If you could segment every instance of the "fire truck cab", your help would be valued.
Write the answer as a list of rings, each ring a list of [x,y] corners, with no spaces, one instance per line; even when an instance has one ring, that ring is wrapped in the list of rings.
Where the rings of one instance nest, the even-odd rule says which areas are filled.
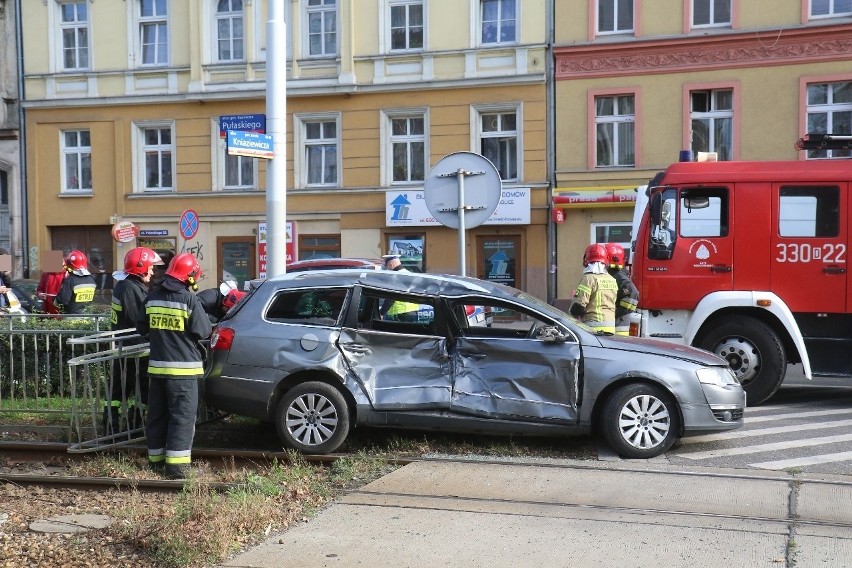
[[[852,293],[847,265],[849,255],[852,212],[852,159],[749,162],[685,162],[673,164],[650,182],[646,191],[647,202],[634,229],[632,278],[639,291],[639,324],[633,334],[701,347],[726,358],[746,391],[751,405],[767,401],[782,384],[788,363],[802,363],[805,376],[852,376]]]

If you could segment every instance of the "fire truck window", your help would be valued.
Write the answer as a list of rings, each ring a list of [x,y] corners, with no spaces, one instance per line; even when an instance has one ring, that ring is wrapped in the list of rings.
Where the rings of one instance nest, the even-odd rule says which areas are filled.
[[[680,235],[684,237],[722,237],[727,235],[728,223],[727,191],[723,188],[715,189],[688,190],[683,192],[681,202]]]
[[[651,227],[648,255],[650,259],[661,260],[666,260],[671,258],[677,236],[676,229],[677,223],[676,194],[675,190],[666,190],[662,196],[662,200],[659,223]]]
[[[779,203],[779,235],[783,237],[837,237],[839,233],[839,188],[835,186],[825,187],[805,187],[783,186],[780,191]]]

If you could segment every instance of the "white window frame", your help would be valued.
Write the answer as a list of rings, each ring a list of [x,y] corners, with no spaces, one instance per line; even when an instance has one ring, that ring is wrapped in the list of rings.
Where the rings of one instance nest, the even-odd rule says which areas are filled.
[[[635,29],[636,10],[634,0],[596,0],[595,5],[596,12],[595,15],[595,23],[596,35],[601,36],[606,35],[629,34],[634,33]],[[613,14],[612,29],[605,30],[601,28],[600,17],[601,5],[605,3],[610,6]],[[632,12],[629,28],[620,29],[618,26],[620,12],[624,9],[622,2],[629,4]]]
[[[87,0],[70,2],[58,2],[57,7],[57,21],[59,25],[59,64],[63,71],[91,70],[91,61],[92,51],[90,43],[91,39],[90,19],[91,15]],[[65,6],[83,6],[86,13],[84,20],[76,19],[80,12],[75,9],[75,19],[68,22],[64,21],[63,13]],[[73,51],[76,63],[74,66],[66,66],[65,54],[69,50]],[[66,31],[73,31],[74,45],[69,47],[65,43],[65,35]],[[85,57],[85,64],[80,64],[81,57]],[[84,41],[85,45],[81,46]]]
[[[475,21],[477,22],[477,36],[479,40],[479,44],[485,46],[508,45],[513,45],[519,43],[520,19],[520,12],[518,0],[480,0],[476,3],[477,11],[477,16]],[[483,33],[483,29],[485,25],[484,17],[485,5],[486,1],[494,1],[498,2],[497,34],[496,38],[492,41],[486,41]],[[513,39],[505,41],[501,40],[502,30],[505,22],[509,21],[502,17],[503,7],[503,2],[509,2],[513,4],[514,8],[514,18],[510,21],[514,22],[514,35]]]
[[[381,136],[383,152],[382,169],[382,177],[384,185],[389,186],[423,184],[429,170],[428,158],[429,154],[429,115],[428,108],[418,108],[416,109],[399,109],[383,111],[383,118],[381,128]],[[410,144],[418,141],[423,143],[423,179],[411,179],[403,181],[394,181],[394,155],[393,146],[396,142],[409,144],[409,161],[408,165],[409,177],[411,172],[410,157]],[[423,135],[394,135],[392,125],[394,120],[401,119],[412,119],[417,117],[423,121]]]
[[[846,84],[852,89],[852,79],[833,81],[816,81],[808,83],[805,88],[806,106],[806,132],[818,134],[827,133],[841,135],[847,135],[847,133],[835,131],[834,113],[852,113],[852,102],[835,102],[835,86]],[[822,159],[829,158],[834,159],[850,157],[850,150],[807,150],[807,159]],[[819,85],[827,85],[826,103],[811,103],[810,88]],[[833,132],[825,132],[811,126],[811,115],[825,115],[825,124],[827,129]]]
[[[631,242],[617,241],[608,240],[610,229],[617,227],[621,229],[625,228],[628,229],[629,240],[633,240],[632,231],[632,224],[629,222],[592,222],[590,225],[590,237],[589,244],[611,242],[615,242],[619,244],[624,248],[625,254],[625,265],[632,265],[632,259]],[[606,232],[605,240],[601,240],[598,236],[598,229],[602,229]]]
[[[694,152],[702,151],[718,153],[718,161],[728,161],[733,160],[734,154],[734,88],[719,88],[717,89],[693,89],[689,91],[690,125],[691,131],[694,136],[693,122],[697,120],[707,120],[710,124],[708,131],[708,149],[699,149],[694,146],[694,138],[692,148]],[[699,92],[709,92],[711,107],[709,111],[694,111],[692,104],[693,94]],[[729,120],[729,139],[725,141],[716,141],[716,123],[720,120]],[[718,96],[724,92],[730,92],[731,108],[723,109],[718,108]],[[727,157],[720,149],[719,145],[726,141],[728,145]]]
[[[176,134],[174,121],[153,121],[151,122],[134,123],[133,153],[134,157],[133,165],[136,182],[135,192],[140,193],[176,192]],[[155,150],[161,158],[163,152],[170,152],[169,158],[171,173],[171,186],[165,186],[161,184],[156,187],[147,187],[147,153]],[[146,145],[145,132],[152,129],[161,130],[168,129],[170,133],[170,144]],[[162,166],[159,167],[158,178],[162,172]]]
[[[594,119],[595,163],[595,168],[606,168],[635,167],[636,159],[636,148],[637,144],[635,122],[636,124],[636,95],[633,93],[609,94],[596,95],[593,100],[594,108]],[[611,164],[600,164],[598,161],[597,151],[598,137],[598,126],[613,123],[612,138],[613,159],[615,163]],[[623,124],[633,124],[632,142],[633,152],[633,160],[629,163],[621,163],[625,158],[619,155],[619,141],[621,134],[618,126]],[[611,98],[615,99],[615,113],[611,115],[598,115],[597,104],[598,100],[603,98]],[[625,97],[631,97],[633,100],[633,114],[622,114],[617,108],[618,104],[618,100]]]
[[[848,10],[837,10],[837,3],[841,1],[847,1],[845,0],[824,0],[828,2],[828,13],[818,15],[814,15],[814,0],[809,0],[809,11],[808,11],[810,19],[836,18],[841,17],[847,17],[852,16],[852,7]]]
[[[715,0],[691,0],[691,14],[690,23],[691,29],[699,29],[725,27],[731,27],[733,15],[733,6],[731,0],[727,0],[728,4],[728,19],[725,21],[718,21],[717,18]],[[708,23],[702,24],[697,24],[695,20],[697,12],[696,8],[696,4],[700,4],[705,5],[709,15],[709,19]]]
[[[302,0],[304,9],[304,16],[302,25],[303,49],[303,56],[311,58],[334,57],[338,56],[339,48],[340,20],[337,0]],[[335,24],[332,32],[323,31],[318,33],[322,36],[322,50],[317,53],[311,53],[311,17],[315,15],[319,15],[322,22],[322,28],[325,28],[326,16],[333,15]],[[326,45],[328,42],[326,37],[329,33],[334,35],[334,44],[333,51],[326,51]]]
[[[425,0],[385,0],[384,18],[387,23],[383,27],[386,34],[386,52],[400,53],[401,52],[418,52],[422,51],[426,48],[427,14],[426,10],[427,6]],[[392,13],[395,8],[405,8],[406,22],[404,28],[406,40],[406,46],[402,48],[393,48],[393,20]],[[411,47],[411,33],[412,29],[411,20],[411,8],[419,5],[422,17],[421,29],[422,45],[418,47]]]
[[[506,138],[513,137],[515,141],[515,176],[505,176],[501,169],[501,164],[493,163],[500,173],[502,182],[516,182],[523,179],[523,144],[522,129],[523,121],[522,104],[480,105],[472,106],[472,126],[471,131],[473,135],[471,146],[474,152],[486,155],[482,148],[483,140],[489,138]],[[501,116],[500,130],[495,131],[483,132],[483,116],[497,114]],[[504,129],[502,117],[509,114],[515,114],[515,130]]]
[[[91,130],[83,128],[81,129],[70,129],[60,131],[60,146],[62,155],[61,170],[61,194],[93,194],[92,179],[92,163]],[[68,177],[69,161],[72,161],[79,187],[70,187],[74,185]],[[71,146],[67,144],[67,134],[74,134],[78,144]],[[86,167],[86,161],[88,161],[89,179],[88,187],[85,186],[85,177],[83,173]],[[89,136],[88,145],[82,144],[82,136],[84,132]]]
[[[319,113],[315,114],[294,115],[294,177],[298,187],[304,189],[327,188],[337,188],[342,187],[341,122],[341,117],[339,113]],[[336,156],[336,180],[332,183],[327,182],[309,183],[309,167],[307,151],[310,146],[328,146],[333,144],[335,148]],[[334,121],[336,135],[335,139],[316,139],[308,140],[306,129],[308,124],[317,123],[326,123]]]
[[[219,118],[217,117],[211,121],[211,138],[213,142],[211,149],[211,161],[214,178],[212,186],[214,191],[254,191],[258,189],[259,171],[259,159],[245,156],[233,156],[238,164],[246,160],[250,160],[252,171],[252,183],[248,184],[228,185],[227,180],[228,179],[227,172],[229,157],[227,154],[227,139],[220,136]]]
[[[129,20],[133,28],[131,36],[134,42],[130,52],[136,67],[161,67],[169,65],[171,54],[170,27],[170,14],[168,8],[169,0],[162,0],[165,7],[166,13],[143,17],[142,12],[143,2],[151,1],[154,7],[159,0],[135,0],[126,2],[131,13]],[[165,25],[165,61],[156,61],[149,63],[144,62],[144,48],[143,44],[144,36],[143,29],[152,25]]]
[[[245,35],[246,15],[245,6],[246,0],[227,0],[230,9],[225,12],[219,12],[219,0],[210,0],[215,3],[212,8],[213,16],[213,29],[214,42],[213,55],[216,62],[224,63],[241,62],[246,61],[246,40]],[[222,57],[220,45],[223,41],[227,43],[231,52],[231,57]],[[228,26],[228,37],[221,38],[219,25],[224,22]],[[241,24],[241,37],[234,37],[234,25],[238,20]],[[241,56],[234,56],[235,48],[241,48]],[[237,10],[233,10],[233,5],[237,1],[241,7]]]

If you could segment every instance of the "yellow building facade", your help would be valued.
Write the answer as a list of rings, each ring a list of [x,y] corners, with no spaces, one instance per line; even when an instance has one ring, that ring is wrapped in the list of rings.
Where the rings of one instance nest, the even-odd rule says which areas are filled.
[[[563,222],[556,224],[557,297],[570,297],[581,275],[583,249],[595,240],[628,243],[636,188],[680,158],[682,151],[715,153],[719,160],[789,160],[823,158],[848,158],[848,152],[813,154],[797,151],[793,145],[806,131],[848,134],[852,117],[852,12],[843,3],[796,0],[758,0],[722,2],[699,0],[639,2],[591,1],[555,2],[555,162],[553,204]]]
[[[487,155],[501,174],[500,205],[487,222],[466,232],[466,273],[514,285],[541,297],[547,296],[549,210],[546,0],[509,2],[436,0],[286,0],[287,42],[287,211],[289,260],[322,256],[377,257],[390,251],[401,252],[410,267],[430,272],[459,273],[458,232],[434,221],[423,206],[424,186],[435,164],[448,153],[469,152]],[[262,122],[265,117],[267,4],[262,0],[128,0],[124,2],[50,1],[25,3],[22,9],[30,266],[32,272],[57,270],[52,251],[85,250],[106,294],[127,250],[136,245],[151,246],[167,255],[187,250],[197,255],[208,278],[201,287],[211,287],[224,279],[247,280],[263,274],[266,212],[266,159],[227,154],[223,124]]]

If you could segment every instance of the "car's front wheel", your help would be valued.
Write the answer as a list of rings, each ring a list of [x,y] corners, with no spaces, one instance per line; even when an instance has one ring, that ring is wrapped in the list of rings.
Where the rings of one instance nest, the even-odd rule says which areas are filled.
[[[350,426],[349,410],[343,395],[331,385],[321,382],[312,381],[296,385],[284,395],[277,406],[276,415],[276,431],[285,445],[307,454],[326,454],[334,451],[342,445],[348,434]]]
[[[611,447],[623,458],[645,459],[657,456],[668,450],[675,442],[679,436],[680,422],[676,404],[670,395],[660,387],[651,384],[637,383],[624,386],[613,392],[606,402],[601,417],[601,427],[604,437]]]

